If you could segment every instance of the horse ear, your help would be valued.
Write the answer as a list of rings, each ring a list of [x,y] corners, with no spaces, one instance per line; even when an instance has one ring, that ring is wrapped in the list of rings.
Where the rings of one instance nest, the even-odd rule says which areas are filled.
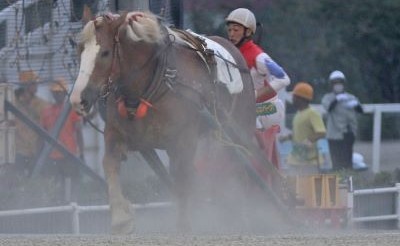
[[[123,12],[122,12],[120,16],[116,20],[112,22],[112,26],[114,30],[118,29],[125,21],[128,13],[129,12],[125,11]]]
[[[83,10],[82,21],[84,25],[93,19],[93,15],[92,12],[89,7],[85,4]]]

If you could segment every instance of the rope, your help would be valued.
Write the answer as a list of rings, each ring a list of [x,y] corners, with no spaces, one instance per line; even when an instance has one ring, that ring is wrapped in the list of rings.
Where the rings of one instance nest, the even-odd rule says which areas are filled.
[[[104,130],[102,130],[89,119],[85,119],[85,123],[86,122],[97,131],[100,133],[104,135]]]
[[[217,104],[213,103],[213,108],[214,114],[213,116],[217,124],[219,129],[214,131],[214,134],[217,140],[221,142],[223,145],[240,149],[248,156],[250,157],[251,155],[251,153],[245,146],[238,144],[235,143],[231,140],[224,139],[223,134],[222,135],[223,131],[222,125],[219,120],[216,110],[216,105]]]
[[[234,143],[233,141],[227,140],[223,138],[222,133],[220,130],[215,130],[214,134],[217,140],[223,144],[224,146],[233,147],[240,149],[248,156],[250,157],[251,156],[251,152],[245,147],[239,144]]]

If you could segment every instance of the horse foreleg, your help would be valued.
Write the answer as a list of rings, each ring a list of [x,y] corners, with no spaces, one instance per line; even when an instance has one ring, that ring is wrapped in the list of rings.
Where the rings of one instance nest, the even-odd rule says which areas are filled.
[[[134,211],[129,201],[123,196],[120,181],[120,160],[113,155],[108,153],[106,153],[103,160],[103,166],[105,173],[107,181],[108,187],[108,191],[111,214],[111,228],[113,234],[127,234],[132,232],[134,228],[133,219]]]

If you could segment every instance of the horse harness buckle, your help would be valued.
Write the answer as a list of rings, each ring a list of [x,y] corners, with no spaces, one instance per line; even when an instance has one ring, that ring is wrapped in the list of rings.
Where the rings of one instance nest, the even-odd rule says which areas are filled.
[[[164,75],[164,76],[166,79],[165,83],[171,91],[175,92],[175,89],[172,87],[176,84],[175,80],[177,76],[177,69],[166,68]]]
[[[111,78],[112,77],[109,77],[107,83],[102,85],[100,96],[102,98],[106,98],[110,95],[111,91],[111,86],[113,82]]]

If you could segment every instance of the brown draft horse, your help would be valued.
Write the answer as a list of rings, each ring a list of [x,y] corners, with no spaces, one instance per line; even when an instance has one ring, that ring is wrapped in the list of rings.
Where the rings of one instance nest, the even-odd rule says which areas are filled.
[[[156,148],[165,150],[170,158],[171,172],[173,179],[173,191],[177,198],[178,226],[184,227],[188,226],[187,215],[187,200],[193,175],[193,160],[196,152],[198,139],[202,136],[212,133],[215,129],[210,126],[209,119],[222,128],[229,127],[243,145],[251,141],[255,131],[255,102],[253,85],[249,73],[241,70],[243,89],[240,93],[230,94],[225,85],[215,81],[211,66],[196,52],[196,48],[190,47],[183,41],[178,31],[174,31],[159,23],[155,15],[148,12],[131,12],[120,16],[108,14],[100,16],[86,24],[81,34],[80,47],[81,62],[79,74],[70,99],[76,110],[87,113],[98,98],[106,99],[105,152],[103,163],[108,185],[109,202],[111,207],[112,229],[114,233],[130,233],[133,228],[133,212],[129,202],[123,196],[119,180],[120,163],[125,157],[126,151],[139,151]],[[212,39],[227,49],[234,59],[238,68],[246,68],[246,64],[239,51],[227,40],[220,37],[212,37]]]

